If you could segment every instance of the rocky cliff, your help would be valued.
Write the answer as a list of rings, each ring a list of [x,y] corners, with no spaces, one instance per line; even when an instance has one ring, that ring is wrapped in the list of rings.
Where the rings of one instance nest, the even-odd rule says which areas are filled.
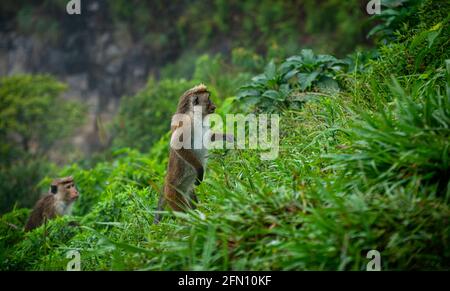
[[[59,80],[68,84],[68,89],[65,94],[64,98],[77,98],[88,104],[89,110],[88,123],[74,140],[84,152],[90,152],[105,146],[105,140],[101,141],[96,136],[98,132],[98,124],[110,120],[116,110],[121,96],[133,94],[144,85],[149,75],[153,73],[160,60],[158,55],[151,54],[142,41],[133,37],[129,30],[111,24],[111,20],[105,7],[107,1],[90,1],[83,6],[81,15],[68,15],[63,4],[58,11],[48,11],[44,14],[34,11],[28,15],[16,15],[8,18],[3,15],[0,24],[0,75],[8,75],[24,73],[48,73],[56,76]],[[22,29],[26,25],[34,29]],[[42,23],[48,23],[48,27],[43,27]],[[50,22],[42,21],[52,17]]]

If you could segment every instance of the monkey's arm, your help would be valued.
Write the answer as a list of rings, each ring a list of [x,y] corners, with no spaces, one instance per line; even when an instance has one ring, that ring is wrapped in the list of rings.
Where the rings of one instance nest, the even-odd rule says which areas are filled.
[[[196,156],[192,150],[181,148],[182,149],[175,150],[178,156],[180,157],[193,167],[197,174],[197,180],[195,181],[195,185],[199,185],[202,182],[204,174],[204,170],[203,166]]]
[[[212,142],[216,141],[221,140],[229,142],[234,142],[234,136],[235,135],[231,134],[213,133],[211,136],[211,140]]]

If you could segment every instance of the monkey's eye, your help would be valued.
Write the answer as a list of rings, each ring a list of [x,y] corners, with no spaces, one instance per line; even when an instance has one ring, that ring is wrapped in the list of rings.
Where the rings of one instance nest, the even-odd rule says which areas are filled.
[[[199,105],[197,104],[199,103],[198,96],[195,96],[193,100],[193,104],[195,105]]]

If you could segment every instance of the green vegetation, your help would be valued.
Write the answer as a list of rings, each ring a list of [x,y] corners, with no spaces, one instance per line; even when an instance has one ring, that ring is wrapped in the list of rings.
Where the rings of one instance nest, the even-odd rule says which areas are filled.
[[[213,94],[212,98],[215,103],[221,104],[225,102],[224,105],[229,104],[241,85],[249,79],[248,73],[243,72],[243,69],[239,68],[239,62],[246,63],[246,58],[253,58],[253,55],[242,56],[233,67],[227,65],[222,56],[218,55],[211,57],[208,55],[203,55],[196,60],[192,80],[178,79],[164,79],[157,81],[151,78],[144,89],[134,96],[128,97],[124,97],[121,101],[120,109],[114,125],[114,134],[113,148],[118,149],[125,147],[130,147],[138,149],[145,152],[149,150],[155,141],[159,140],[161,136],[168,132],[170,128],[170,121],[172,116],[176,110],[179,96],[188,89],[200,83],[208,84],[208,88]],[[218,111],[227,111],[226,105]]]
[[[183,88],[189,88],[195,85],[193,82],[189,82],[185,80],[163,80],[159,82],[150,79],[145,88],[135,96],[131,97],[124,97],[121,101],[120,111],[118,115],[115,127],[116,133],[115,135],[114,146],[119,148],[126,146],[130,146],[146,152],[157,138],[166,133],[170,128],[170,119],[177,107],[178,97],[186,90]],[[163,124],[162,120],[168,121]]]
[[[52,173],[52,165],[47,161],[51,151],[57,148],[60,155],[65,154],[71,149],[65,144],[64,139],[72,133],[74,129],[83,123],[83,106],[77,102],[70,100],[64,100],[58,96],[65,90],[65,86],[49,76],[18,75],[10,77],[4,77],[0,79],[0,138],[2,142],[0,148],[0,193],[0,212],[11,210],[11,206],[17,201],[21,207],[31,207],[37,196],[38,192],[35,188],[40,180],[45,177],[45,173]]]
[[[276,1],[268,0],[258,1],[220,0],[204,1],[206,0],[168,2],[163,0],[150,1],[128,0],[110,0],[99,4],[102,13],[98,12],[91,13],[88,9],[88,5],[82,5],[83,13],[90,14],[88,18],[78,18],[69,20],[61,13],[68,1],[62,0],[29,1],[25,0],[3,0],[0,15],[3,20],[13,19],[17,30],[24,33],[38,35],[54,44],[60,37],[78,30],[87,30],[89,18],[102,17],[113,30],[124,33],[136,41],[143,40],[147,50],[158,57],[158,64],[168,64],[181,55],[187,53],[198,55],[207,52],[211,53],[224,52],[227,48],[242,47],[255,50],[260,54],[270,54],[276,46],[279,50],[277,54],[282,57],[294,54],[300,49],[300,43],[332,53],[343,55],[353,50],[356,45],[366,46],[370,43],[365,37],[371,26],[364,11],[365,1],[343,3],[338,0],[330,0],[318,2],[314,0]],[[185,61],[184,57],[179,59]]]
[[[265,73],[252,78],[252,82],[242,87],[237,97],[241,101],[252,104],[259,110],[266,111],[276,111],[292,107],[299,108],[299,104],[309,100],[314,91],[330,92],[339,91],[340,87],[335,77],[349,64],[330,55],[319,55],[315,56],[311,50],[303,49],[300,55],[290,57],[277,69],[273,61],[266,66]],[[300,94],[306,91],[311,92],[308,94]],[[291,93],[296,92],[296,94]]]
[[[392,14],[396,32],[378,47],[376,53],[357,51],[345,60],[304,49],[286,59],[282,54],[273,59],[255,54],[252,49],[238,48],[232,51],[231,61],[220,55],[199,57],[194,68],[186,68],[191,74],[191,80],[169,79],[175,64],[165,69],[164,80],[151,80],[137,96],[124,98],[115,125],[117,130],[110,160],[97,163],[89,170],[76,163],[59,170],[58,175],[73,174],[81,194],[72,217],[58,218],[27,234],[21,230],[29,210],[18,207],[0,218],[0,270],[64,270],[68,261],[65,254],[70,250],[80,251],[82,270],[365,270],[368,262],[366,255],[369,250],[379,250],[383,270],[450,270],[450,60],[448,11],[435,11],[432,20],[428,14],[438,1],[424,1],[414,8],[418,13]],[[200,81],[210,86],[220,113],[274,112],[280,114],[280,153],[276,160],[261,161],[259,150],[215,150],[211,152],[204,182],[197,189],[200,202],[198,209],[187,213],[168,213],[157,226],[151,223],[166,169],[168,148],[168,124],[179,94]],[[218,21],[211,28],[227,30],[227,25]],[[331,9],[338,1],[325,1]],[[69,226],[72,220],[77,221],[81,226]],[[256,22],[264,32],[264,21]],[[48,183],[49,176],[40,183]],[[125,12],[119,19],[128,17]]]

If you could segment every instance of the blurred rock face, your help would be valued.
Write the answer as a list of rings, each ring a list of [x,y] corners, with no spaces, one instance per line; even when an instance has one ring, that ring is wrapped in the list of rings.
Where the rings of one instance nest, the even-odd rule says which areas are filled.
[[[105,1],[90,1],[86,6],[82,6],[82,15],[63,15],[58,20],[58,35],[49,41],[47,35],[41,35],[20,33],[13,29],[7,29],[15,26],[13,23],[0,27],[0,75],[10,75],[24,73],[50,73],[69,86],[64,95],[65,98],[74,98],[83,100],[89,107],[90,121],[73,142],[79,143],[85,153],[101,149],[105,144],[94,137],[98,132],[98,123],[110,120],[117,109],[119,98],[123,95],[132,95],[144,86],[153,62],[149,54],[139,40],[133,41],[127,30],[118,31],[113,26],[101,6],[105,5]]]
[[[14,30],[6,31],[0,28],[0,75],[8,75],[20,73],[51,73],[70,84],[70,94],[84,98],[89,97],[93,93],[103,99],[119,98],[123,93],[131,93],[138,88],[145,82],[151,61],[142,44],[132,40],[127,31],[112,31],[113,27],[100,7],[103,1],[91,1],[83,10],[82,15],[65,15],[58,20],[58,36],[50,42],[45,36],[21,34]]]

